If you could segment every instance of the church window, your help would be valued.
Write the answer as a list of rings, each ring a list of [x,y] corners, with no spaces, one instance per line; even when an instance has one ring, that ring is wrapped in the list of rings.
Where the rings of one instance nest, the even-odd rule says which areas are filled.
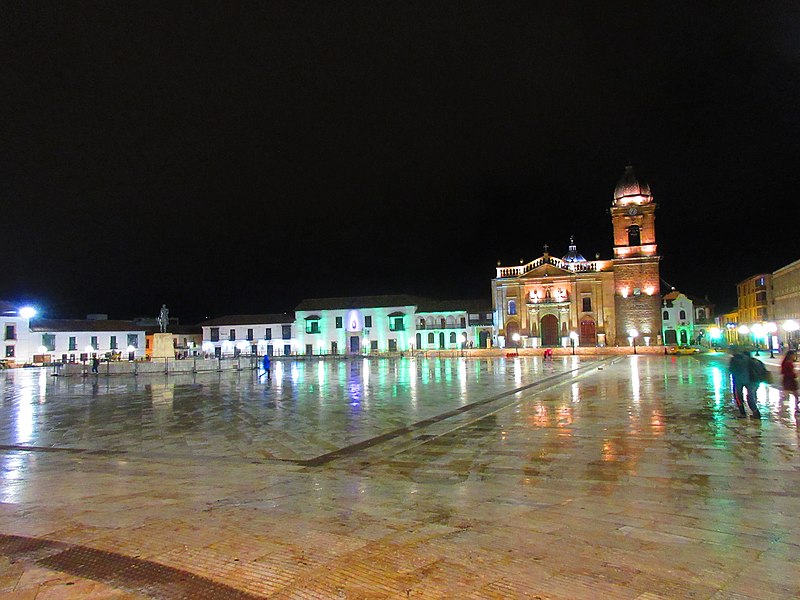
[[[456,334],[455,332],[451,332],[449,338],[450,336],[450,343],[452,344],[456,343]]]
[[[435,343],[435,339],[434,332],[433,334],[432,332],[428,334],[428,342],[429,344],[433,344]]]
[[[638,296],[641,295],[641,289],[637,287],[635,289],[634,287],[633,294],[634,296]]]
[[[585,312],[592,312],[591,297],[585,297],[583,298],[582,299],[582,311]]]
[[[668,311],[664,310],[663,313],[663,320],[669,320],[669,315]]]
[[[511,315],[515,315],[517,314],[516,309],[516,301],[512,300],[511,299],[508,303],[508,314]]]
[[[685,320],[686,318],[686,311],[684,310],[680,310],[679,314],[679,318],[682,320]]]
[[[641,244],[640,233],[640,229],[638,225],[633,225],[628,228],[628,246],[638,246]]]

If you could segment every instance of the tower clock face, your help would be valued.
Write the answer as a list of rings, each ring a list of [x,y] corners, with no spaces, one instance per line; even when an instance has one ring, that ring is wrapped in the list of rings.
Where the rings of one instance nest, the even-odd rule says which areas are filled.
[[[636,208],[637,207],[630,207],[628,210],[628,214],[631,216],[635,216],[638,212]]]

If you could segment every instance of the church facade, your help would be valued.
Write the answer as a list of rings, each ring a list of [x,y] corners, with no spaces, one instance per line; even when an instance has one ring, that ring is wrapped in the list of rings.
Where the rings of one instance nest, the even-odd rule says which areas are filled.
[[[514,266],[498,266],[491,287],[497,341],[500,346],[539,347],[567,346],[573,343],[578,346],[651,345],[661,344],[661,313],[660,280],[655,228],[655,204],[648,185],[640,179],[629,164],[615,189],[613,201],[609,211],[613,230],[613,258],[606,260],[587,260],[580,254],[572,239],[567,254],[560,258],[550,255],[546,247],[543,255],[525,264]]]

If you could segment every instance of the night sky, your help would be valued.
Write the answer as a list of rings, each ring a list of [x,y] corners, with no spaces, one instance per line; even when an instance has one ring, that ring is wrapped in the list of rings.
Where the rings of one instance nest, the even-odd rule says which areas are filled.
[[[162,302],[185,324],[224,314],[291,311],[302,298],[403,292],[443,298],[487,298],[497,260],[509,266],[541,255],[545,242],[553,255],[564,255],[571,235],[586,258],[613,256],[609,208],[614,188],[629,160],[650,184],[658,207],[656,222],[664,293],[670,285],[728,308],[735,303],[737,282],[757,272],[769,272],[798,259],[798,162],[800,143],[800,3],[434,2],[421,2],[87,3],[4,2],[0,7],[0,209],[3,245],[0,298],[37,303],[48,317],[82,317],[88,313],[108,313],[112,318],[155,317]]]

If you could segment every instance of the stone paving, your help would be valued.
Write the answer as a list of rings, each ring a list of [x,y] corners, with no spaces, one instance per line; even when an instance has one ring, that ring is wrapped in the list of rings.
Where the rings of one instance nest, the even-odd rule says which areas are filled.
[[[590,360],[566,357],[544,364],[540,358],[373,360],[280,363],[270,382],[254,371],[129,379],[108,377],[56,378],[42,369],[3,372],[0,416],[0,598],[716,598],[795,598],[800,596],[800,460],[796,402],[772,387],[758,390],[763,419],[737,419],[726,384],[726,355],[632,356]]]

